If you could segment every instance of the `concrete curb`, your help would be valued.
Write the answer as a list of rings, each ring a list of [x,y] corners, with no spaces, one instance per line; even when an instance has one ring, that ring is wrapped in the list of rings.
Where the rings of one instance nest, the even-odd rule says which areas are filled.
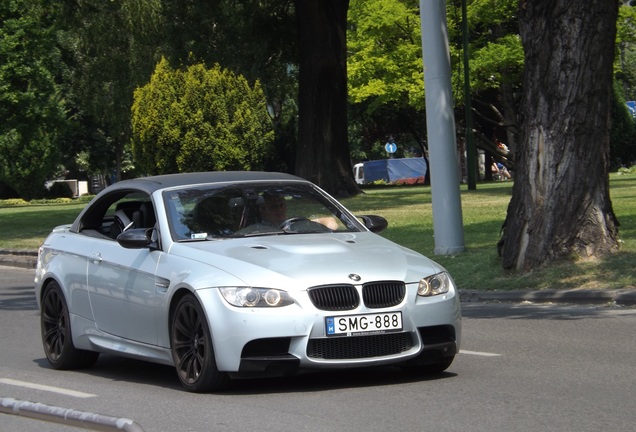
[[[596,305],[606,305],[611,304],[621,306],[636,306],[636,289],[619,289],[613,290],[591,289],[581,289],[561,290],[549,289],[536,291],[530,290],[498,291],[483,291],[466,289],[468,290],[460,290],[460,298],[463,303],[478,302],[491,302],[520,303],[524,302],[539,303],[581,304]],[[36,269],[37,251],[31,250],[20,250],[0,249],[0,265],[29,269]]]
[[[35,269],[37,260],[37,250],[7,249],[0,249],[0,265],[29,269]]]
[[[591,305],[601,305],[612,304],[622,306],[632,306],[636,305],[636,290],[628,289],[605,290],[599,289],[579,289],[563,290],[547,289],[538,291],[527,290],[501,291],[460,290],[460,298],[462,302],[496,302],[519,303],[525,302],[538,303],[588,304]]]

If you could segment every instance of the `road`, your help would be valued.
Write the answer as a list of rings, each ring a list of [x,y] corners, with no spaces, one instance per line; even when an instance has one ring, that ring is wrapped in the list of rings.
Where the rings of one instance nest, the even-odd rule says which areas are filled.
[[[0,398],[11,398],[134,420],[146,431],[330,431],[516,431],[632,431],[636,420],[636,337],[636,309],[577,306],[490,304],[464,304],[464,338],[461,352],[447,373],[437,377],[419,378],[406,375],[396,368],[384,368],[315,374],[292,378],[238,381],[232,391],[222,394],[190,394],[182,391],[173,368],[103,355],[94,368],[81,371],[55,371],[49,368],[43,356],[39,333],[39,317],[32,289],[33,271],[0,266]],[[53,432],[79,429],[0,412],[0,430]]]

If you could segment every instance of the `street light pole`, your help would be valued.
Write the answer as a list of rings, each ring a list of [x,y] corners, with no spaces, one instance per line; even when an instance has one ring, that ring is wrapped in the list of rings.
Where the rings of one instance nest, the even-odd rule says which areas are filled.
[[[450,59],[446,15],[445,0],[420,0],[420,9],[424,66],[424,75],[426,95],[426,115],[432,198],[433,222],[435,246],[434,253],[438,255],[450,255],[465,251],[456,149],[455,128],[453,102],[451,87]]]

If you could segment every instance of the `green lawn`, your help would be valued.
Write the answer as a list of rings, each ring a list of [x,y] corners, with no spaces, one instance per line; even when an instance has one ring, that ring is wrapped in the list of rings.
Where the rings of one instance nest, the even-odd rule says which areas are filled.
[[[532,288],[599,288],[610,289],[636,287],[636,174],[619,175],[613,173],[610,178],[612,203],[620,223],[621,251],[611,256],[596,260],[562,262],[524,274],[507,273],[502,269],[497,255],[496,244],[513,188],[511,182],[478,183],[476,191],[468,191],[465,185],[461,186],[462,207],[466,252],[452,256],[433,256],[434,246],[431,195],[431,189],[427,186],[419,186],[366,189],[363,195],[343,200],[344,204],[356,214],[378,214],[386,217],[390,227],[381,234],[387,238],[431,257],[446,267],[454,277],[460,288],[484,290]],[[21,249],[35,249],[54,226],[72,222],[85,204],[63,204],[12,206],[2,207],[0,202],[0,224],[2,231],[0,238],[0,248]]]
[[[500,265],[496,246],[511,194],[512,182],[498,182],[477,184],[477,191],[468,191],[466,185],[461,186],[462,209],[465,243],[467,252],[452,256],[433,256],[434,242],[431,197],[431,187],[418,187],[367,189],[365,195],[343,200],[344,204],[355,213],[377,213],[389,219],[389,228],[382,234],[387,238],[433,258],[448,269],[459,286],[464,289],[491,290],[562,288],[605,288],[610,289],[636,287],[636,174],[622,175],[612,174],[610,178],[613,207],[620,223],[621,251],[609,257],[591,261],[563,262],[524,274],[517,274],[504,271]]]

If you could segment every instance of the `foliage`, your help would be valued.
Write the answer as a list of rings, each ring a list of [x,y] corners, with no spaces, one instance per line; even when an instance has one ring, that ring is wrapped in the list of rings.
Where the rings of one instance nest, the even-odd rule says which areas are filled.
[[[520,84],[523,67],[523,51],[518,33],[518,27],[516,15],[518,0],[467,0],[467,10],[471,87],[471,91],[478,93],[484,89],[493,88],[498,89],[503,82],[513,82],[516,86]],[[464,99],[463,92],[463,73],[460,68],[460,56],[463,56],[462,37],[463,39],[461,17],[459,11],[461,5],[459,0],[452,0],[448,9],[448,23],[451,48],[457,67],[453,76],[453,81],[457,100],[460,105]]]
[[[217,63],[252,82],[259,81],[267,99],[268,109],[272,118],[275,132],[274,148],[264,162],[264,169],[275,171],[289,171],[294,169],[298,114],[297,100],[298,90],[298,61],[297,26],[293,0],[243,0],[239,2],[232,0],[196,0],[185,3],[181,0],[163,0],[162,5],[163,26],[161,52],[173,65],[191,64],[191,57],[209,66]]]
[[[57,166],[60,150],[55,139],[64,131],[66,120],[64,98],[58,83],[62,68],[60,51],[56,44],[55,18],[58,11],[55,3],[38,0],[12,0],[1,2],[0,8],[0,107],[0,180],[14,190],[22,197],[28,199],[42,195],[44,191],[44,182]]]
[[[636,100],[636,8],[630,5],[624,4],[619,7],[619,16],[617,22],[617,35],[616,39],[617,53],[614,65],[614,70],[616,78],[623,84],[623,91],[624,95],[627,100]]]
[[[611,111],[612,125],[610,133],[610,164],[612,169],[622,166],[627,166],[631,163],[636,161],[636,126],[634,118],[627,108],[625,101],[622,95],[622,90],[619,83],[615,80]]]
[[[17,206],[22,206],[29,205],[29,202],[24,200],[20,198],[12,198],[10,199],[0,200],[0,207]]]
[[[425,148],[425,109],[420,17],[419,2],[412,0],[352,0],[350,4],[348,40],[349,57],[348,64],[352,140],[356,146],[353,151],[363,157],[377,157],[372,150],[374,143],[393,136],[401,147]],[[517,0],[468,0],[467,9],[469,32],[470,73],[473,98],[481,101],[480,105],[473,104],[479,115],[473,124],[483,136],[492,137],[494,126],[513,126],[516,122],[515,91],[519,88],[523,69],[523,52],[518,33],[516,15]],[[463,120],[462,108],[464,104],[463,39],[460,0],[446,2],[452,73],[451,79],[459,123]]]
[[[67,95],[72,104],[74,127],[64,139],[63,145],[71,152],[65,163],[74,168],[80,169],[74,156],[83,152],[88,153],[89,173],[114,173],[118,179],[124,169],[127,147],[130,137],[130,112],[134,89],[146,81],[157,61],[157,44],[161,43],[162,6],[160,0],[123,0],[113,1],[91,0],[64,0],[64,18],[61,23],[66,30],[61,42],[65,49],[66,59],[72,70],[72,82]]]
[[[85,195],[75,198],[64,197],[35,199],[28,201],[26,201],[20,198],[16,198],[0,200],[0,208],[7,207],[12,207],[35,206],[41,205],[62,204],[73,204],[84,205],[90,202],[94,197],[94,195]]]
[[[349,10],[348,49],[350,53],[348,61],[349,97],[354,104],[370,99],[374,100],[367,108],[370,112],[387,103],[402,101],[421,110],[424,106],[424,97],[420,23],[417,0],[351,0]]]
[[[521,78],[521,74],[523,70],[523,48],[518,34],[508,34],[495,41],[486,43],[481,49],[475,52],[471,62],[471,90],[477,92],[491,88],[498,89],[503,82],[509,82],[518,85]]]
[[[265,96],[258,80],[251,88],[246,79],[216,65],[210,70],[202,64],[195,64],[183,70],[172,69],[166,59],[161,59],[148,84],[136,90],[132,110],[133,154],[141,169],[149,174],[213,170],[240,170],[261,169],[274,137],[271,120],[267,112]]]

